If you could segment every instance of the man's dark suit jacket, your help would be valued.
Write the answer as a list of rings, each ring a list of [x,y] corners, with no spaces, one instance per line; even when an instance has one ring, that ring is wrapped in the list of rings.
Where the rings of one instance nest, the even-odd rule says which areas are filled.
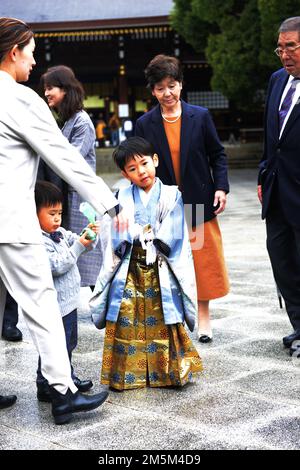
[[[276,179],[277,181],[278,192],[284,213],[289,223],[293,225],[300,226],[300,105],[298,101],[292,111],[283,131],[281,138],[279,139],[279,115],[278,110],[282,94],[288,80],[289,76],[284,69],[280,69],[271,76],[267,93],[265,116],[265,139],[263,156],[260,163],[260,167],[258,183],[262,185],[263,193],[262,214],[262,218],[265,218],[269,207],[273,184]]]
[[[215,190],[222,190],[229,193],[229,185],[227,175],[227,161],[224,149],[220,142],[214,125],[207,109],[197,106],[190,105],[181,100],[182,106],[180,152],[181,183],[180,188],[185,204],[204,204],[204,220],[207,221],[215,217],[213,204]],[[137,120],[135,134],[148,140],[153,146],[159,157],[159,165],[157,169],[157,175],[165,185],[177,185],[175,178],[170,151],[164,127],[159,105],[158,105]]]

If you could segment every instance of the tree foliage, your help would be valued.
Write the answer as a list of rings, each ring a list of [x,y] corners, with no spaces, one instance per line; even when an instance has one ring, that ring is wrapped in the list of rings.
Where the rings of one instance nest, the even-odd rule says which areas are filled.
[[[295,16],[300,15],[300,0],[286,0],[283,2],[279,0],[258,0],[258,7],[260,16],[261,30],[261,45],[262,45],[259,59],[261,64],[264,64],[273,70],[281,64],[275,54],[271,54],[271,51],[275,49],[278,35],[278,28],[284,19]]]
[[[175,9],[171,14],[171,22],[175,30],[185,38],[186,42],[192,45],[197,52],[203,51],[210,31],[210,24],[207,22],[201,19],[201,15],[195,14],[192,3],[194,3],[190,1],[184,0],[177,0]]]
[[[300,0],[247,0],[174,0],[175,6],[171,15],[171,24],[197,52],[204,54],[213,71],[211,86],[213,90],[219,90],[241,109],[259,104],[259,97],[258,90],[265,89],[270,73],[281,66],[280,62],[273,52],[276,46],[279,25],[286,18],[300,14]]]

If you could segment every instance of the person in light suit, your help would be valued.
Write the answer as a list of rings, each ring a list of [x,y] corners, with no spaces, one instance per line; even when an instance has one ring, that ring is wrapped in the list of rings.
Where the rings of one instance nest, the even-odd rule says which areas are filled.
[[[283,338],[283,343],[285,347],[290,349],[290,355],[300,355],[300,208],[300,142],[299,138],[300,128],[300,16],[286,19],[280,26],[276,52],[282,63],[283,67],[271,76],[267,93],[265,112],[265,142],[263,156],[261,160],[258,181],[258,196],[262,204],[262,218],[266,219],[267,247],[276,283],[284,299],[287,312],[293,329],[292,333]]]
[[[71,420],[73,412],[85,411],[97,408],[106,400],[108,393],[104,392],[88,396],[81,395],[72,380],[69,360],[66,347],[64,331],[47,255],[43,242],[34,200],[34,189],[39,160],[38,155],[61,177],[77,190],[83,199],[88,201],[101,216],[106,212],[113,216],[119,208],[117,201],[104,182],[97,177],[78,152],[61,133],[47,105],[33,90],[18,83],[27,81],[35,62],[33,55],[35,45],[33,33],[27,24],[18,19],[2,17],[0,21],[0,208],[1,217],[0,238],[0,332],[7,289],[21,308],[34,342],[41,358],[42,373],[51,386],[52,402],[52,414],[56,424],[63,424]],[[0,397],[0,408],[11,405],[16,397]],[[121,230],[127,223],[122,211],[117,216],[116,224]]]

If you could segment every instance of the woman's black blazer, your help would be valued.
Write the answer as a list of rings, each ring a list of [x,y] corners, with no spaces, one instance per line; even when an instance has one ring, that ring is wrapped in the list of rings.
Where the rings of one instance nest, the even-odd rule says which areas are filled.
[[[180,163],[181,183],[180,188],[185,204],[204,204],[204,220],[207,221],[215,217],[213,204],[215,190],[222,190],[229,193],[229,186],[227,172],[227,158],[208,110],[202,107],[190,105],[181,100],[182,106],[180,148]],[[159,104],[136,121],[135,134],[144,138],[152,144],[159,157],[159,165],[157,169],[157,175],[165,185],[176,185],[175,177],[168,143],[164,128]]]

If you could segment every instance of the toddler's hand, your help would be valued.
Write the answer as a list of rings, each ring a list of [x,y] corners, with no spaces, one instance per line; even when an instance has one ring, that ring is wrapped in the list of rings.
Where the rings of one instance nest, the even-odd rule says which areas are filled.
[[[86,231],[80,236],[79,241],[84,247],[89,247],[93,242],[93,240],[92,240],[86,237],[88,237],[88,232]]]
[[[96,221],[97,222],[91,223],[87,227],[94,231],[95,234],[99,234],[100,230],[100,222]]]

